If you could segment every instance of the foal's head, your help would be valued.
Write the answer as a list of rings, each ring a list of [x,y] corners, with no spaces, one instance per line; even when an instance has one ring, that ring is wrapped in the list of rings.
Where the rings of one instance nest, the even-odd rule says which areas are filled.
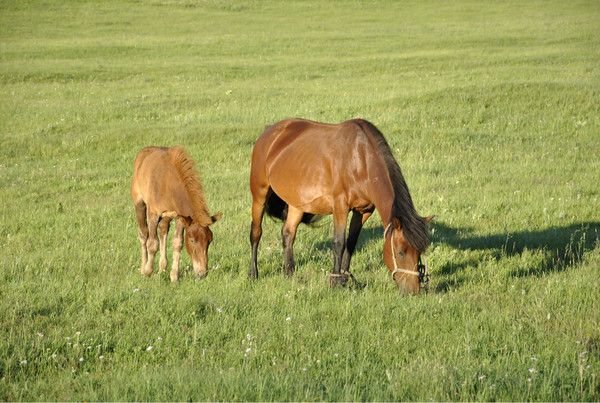
[[[417,294],[420,292],[422,276],[424,276],[425,267],[421,265],[421,252],[412,246],[406,238],[400,221],[395,217],[385,230],[384,235],[385,240],[384,245],[384,262],[392,274],[392,278],[398,286],[401,291],[410,294]],[[429,223],[433,217],[424,217],[425,222]]]
[[[209,218],[213,221],[208,225],[201,225],[188,218],[185,219],[185,241],[186,249],[192,261],[194,272],[198,278],[202,278],[206,276],[208,267],[208,245],[212,242],[213,236],[212,232],[208,226],[221,218],[221,213],[218,213]]]

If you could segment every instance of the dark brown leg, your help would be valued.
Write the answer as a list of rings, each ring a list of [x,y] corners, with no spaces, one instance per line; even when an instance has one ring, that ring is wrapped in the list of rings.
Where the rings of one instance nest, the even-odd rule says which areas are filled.
[[[258,247],[262,234],[262,221],[265,207],[264,204],[264,199],[260,200],[254,200],[252,207],[252,218],[250,234],[250,240],[252,251],[252,258],[248,274],[249,278],[254,279],[258,279],[258,272],[257,261]]]
[[[293,244],[295,239],[297,228],[301,221],[303,216],[303,212],[288,205],[288,211],[286,220],[282,228],[282,240],[284,251],[284,271],[287,276],[294,275],[295,267],[293,252]]]
[[[339,205],[334,207],[333,216],[334,231],[333,240],[333,254],[334,264],[332,272],[330,276],[330,286],[345,285],[348,279],[344,273],[341,273],[343,255],[346,245],[346,235],[345,237],[348,212],[347,207]]]

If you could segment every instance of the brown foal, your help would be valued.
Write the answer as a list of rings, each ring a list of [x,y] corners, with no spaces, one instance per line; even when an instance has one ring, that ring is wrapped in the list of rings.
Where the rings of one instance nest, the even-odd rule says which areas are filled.
[[[160,271],[164,271],[168,264],[166,254],[166,241],[171,221],[176,218],[176,229],[173,239],[173,261],[170,275],[171,281],[177,281],[179,277],[179,267],[184,231],[186,248],[192,260],[193,268],[198,279],[207,275],[208,259],[208,247],[213,237],[209,226],[221,218],[221,212],[211,216],[208,211],[200,179],[193,161],[181,147],[168,148],[162,147],[146,147],[139,152],[135,160],[131,188],[131,196],[135,207],[142,258],[140,273],[149,277],[153,271],[154,258],[160,244]],[[157,235],[157,228],[160,234],[160,241]]]

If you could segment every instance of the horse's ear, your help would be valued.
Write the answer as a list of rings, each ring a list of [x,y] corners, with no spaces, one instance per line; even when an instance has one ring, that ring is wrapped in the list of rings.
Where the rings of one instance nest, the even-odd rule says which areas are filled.
[[[434,220],[435,216],[436,215],[432,215],[424,217],[423,216],[424,221],[428,224],[429,224]]]
[[[397,217],[393,217],[392,220],[392,224],[395,230],[401,230],[402,228],[401,222],[400,221]]]
[[[212,221],[212,223],[214,223],[220,219],[222,218],[222,212],[218,212],[211,217]]]

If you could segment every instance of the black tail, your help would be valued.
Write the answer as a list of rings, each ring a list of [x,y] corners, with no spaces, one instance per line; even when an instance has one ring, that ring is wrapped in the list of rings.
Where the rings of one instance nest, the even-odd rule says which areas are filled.
[[[280,220],[285,221],[287,217],[288,208],[288,204],[284,201],[270,188],[267,194],[265,205],[265,210],[268,215],[272,217]],[[313,214],[309,213],[304,213],[301,222],[305,224],[309,225],[313,224],[322,218],[323,216]]]

